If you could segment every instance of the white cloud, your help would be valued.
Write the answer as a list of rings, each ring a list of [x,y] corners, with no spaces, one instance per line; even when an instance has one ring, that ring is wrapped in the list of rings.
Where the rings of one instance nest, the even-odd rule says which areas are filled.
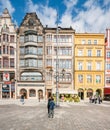
[[[104,33],[106,29],[106,28],[110,27],[110,21],[109,23],[110,13],[110,0],[103,1],[99,0],[86,0],[83,5],[82,4],[80,9],[78,5],[80,1],[81,0],[64,0],[63,2],[66,7],[66,9],[62,15],[59,20],[60,22],[60,26],[64,27],[68,27],[72,26],[76,31],[77,32],[83,32],[100,33]],[[47,0],[46,4],[44,5],[39,4],[35,3],[32,2],[32,0],[28,0],[26,5],[26,12],[36,12],[41,22],[44,26],[47,25],[50,27],[56,27],[56,21],[57,13],[56,9],[53,8],[48,6],[48,4],[49,0]],[[102,2],[101,4],[99,3]]]
[[[67,7],[67,11],[68,10],[73,7],[77,4],[78,0],[64,0],[64,5]]]
[[[14,12],[15,10],[15,9],[11,4],[10,0],[0,0],[0,15],[2,13],[5,8],[7,8],[11,16]]]
[[[26,4],[26,12],[36,12],[41,22],[44,26],[47,25],[49,25],[49,27],[53,27],[57,26],[55,25],[56,23],[56,19],[57,13],[56,9],[49,7],[48,7],[47,3],[46,5],[36,4],[33,3],[32,0],[28,0]]]
[[[110,13],[109,14],[110,10],[110,9],[106,7],[110,5],[107,5],[108,2],[110,4],[109,0],[104,4],[107,6],[101,5],[99,5],[101,4],[97,2],[99,1],[93,0],[87,0],[84,4],[82,9],[80,9],[79,13],[74,17],[73,18],[72,12],[68,12],[68,6],[67,4],[67,8],[65,12],[62,16],[61,21],[61,25],[64,26],[68,25],[69,27],[69,25],[73,27],[76,31],[77,32],[90,32],[97,33],[101,32],[101,33],[103,32],[104,33],[106,28],[110,27],[110,21],[109,23]]]

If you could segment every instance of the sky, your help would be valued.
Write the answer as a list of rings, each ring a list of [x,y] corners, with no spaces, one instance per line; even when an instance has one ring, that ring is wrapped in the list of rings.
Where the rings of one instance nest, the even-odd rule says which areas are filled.
[[[7,8],[8,9],[14,23],[19,27],[26,13],[35,12],[36,12],[37,15],[41,22],[44,27],[47,25],[49,26],[47,27],[54,27],[58,26],[55,24],[58,22],[58,25],[62,27],[68,27],[72,26],[73,30],[74,28],[76,32],[81,33],[87,32],[88,33],[105,33],[106,29],[109,28],[110,28],[110,0],[0,0],[0,16],[5,8]]]

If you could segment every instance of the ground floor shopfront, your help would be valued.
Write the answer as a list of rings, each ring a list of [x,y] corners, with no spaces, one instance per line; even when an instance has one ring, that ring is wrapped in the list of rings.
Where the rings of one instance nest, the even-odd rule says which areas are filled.
[[[45,98],[45,87],[44,83],[17,83],[17,98],[20,98],[23,93],[25,99],[35,99],[40,100]]]
[[[16,97],[16,86],[15,82],[12,82],[8,81],[6,82],[1,82],[0,85],[0,99],[11,99],[9,98],[15,99]]]
[[[81,97],[79,98],[83,100],[90,97],[90,96],[99,95],[102,97],[103,97],[104,93],[103,95],[104,91],[103,93],[103,88],[80,88],[76,91],[78,91],[78,96]]]

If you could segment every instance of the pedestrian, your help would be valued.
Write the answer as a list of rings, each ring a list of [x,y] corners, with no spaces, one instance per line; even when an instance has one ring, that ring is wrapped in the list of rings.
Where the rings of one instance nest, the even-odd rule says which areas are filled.
[[[89,101],[91,104],[92,100],[92,96],[89,97]]]
[[[94,102],[96,105],[97,101],[97,96],[95,94],[94,98]]]
[[[51,116],[53,119],[54,115],[54,110],[55,106],[54,99],[52,96],[50,103],[49,101],[49,113],[48,117],[50,118]]]
[[[24,105],[24,93],[23,95],[22,93],[21,98],[22,105]]]
[[[100,104],[102,101],[100,94],[98,97],[98,103]]]
[[[49,105],[51,100],[51,96],[50,98],[49,96],[47,105],[48,113],[49,115]]]

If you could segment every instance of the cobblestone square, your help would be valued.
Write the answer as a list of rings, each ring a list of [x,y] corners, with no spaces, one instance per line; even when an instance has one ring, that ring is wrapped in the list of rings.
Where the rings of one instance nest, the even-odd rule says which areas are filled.
[[[55,114],[54,118],[48,118],[47,110],[47,106],[46,102],[39,102],[41,103],[36,103],[36,105],[28,105],[28,103],[23,105],[17,104],[18,103],[8,104],[1,104],[0,107],[0,130],[110,130],[110,116],[109,118],[110,110],[110,102],[104,102],[101,104],[91,104],[87,102],[75,103],[61,103],[59,108],[56,108],[55,110]]]

